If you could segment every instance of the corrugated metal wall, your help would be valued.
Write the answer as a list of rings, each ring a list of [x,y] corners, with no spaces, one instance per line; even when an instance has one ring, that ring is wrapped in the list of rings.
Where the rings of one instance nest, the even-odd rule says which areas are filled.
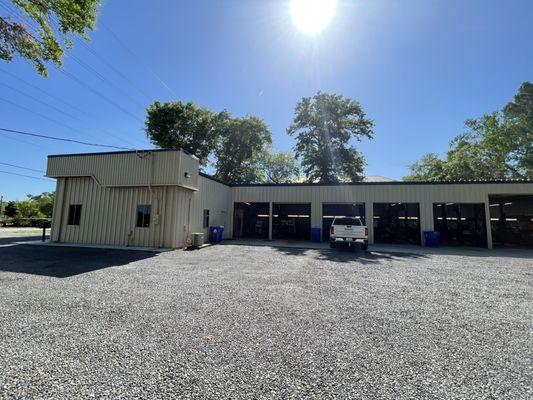
[[[203,227],[203,210],[209,210],[209,226],[220,225],[225,226],[224,238],[229,238],[231,235],[227,228],[228,228],[229,215],[230,197],[231,188],[228,186],[215,181],[200,175],[198,183],[198,191],[193,194],[193,208],[191,224],[191,232],[204,232],[207,241],[209,229]]]
[[[56,208],[53,223],[52,240],[60,242],[94,244],[104,244],[124,246],[159,247],[181,247],[185,241],[186,231],[183,227],[179,229],[180,221],[186,221],[189,214],[189,206],[193,191],[177,187],[155,187],[151,189],[147,187],[103,187],[97,184],[92,178],[83,177],[81,178],[62,178],[58,180]],[[136,221],[137,205],[149,203],[152,207],[150,228],[136,228]],[[70,204],[82,204],[80,226],[71,226],[67,224],[69,208]]]
[[[137,152],[107,153],[86,155],[52,156],[48,157],[47,176],[52,177],[72,177],[89,176],[94,177],[101,186],[129,186],[158,185],[181,185],[193,189],[197,188],[199,161],[182,151],[155,151],[153,152]],[[185,171],[189,177],[185,179]]]
[[[229,214],[228,231],[232,231],[233,221],[233,203],[238,202],[312,203],[312,227],[322,227],[322,203],[342,203],[361,202],[366,204],[366,221],[373,221],[373,203],[384,202],[411,202],[420,204],[420,220],[421,230],[433,230],[433,203],[444,202],[486,203],[487,226],[490,227],[488,208],[488,194],[533,194],[533,183],[505,183],[483,184],[471,183],[467,184],[430,184],[424,185],[402,184],[387,184],[312,186],[253,186],[233,187],[231,193],[231,204],[228,208]],[[369,242],[373,242],[373,224],[369,222]],[[490,243],[490,228],[488,234]]]

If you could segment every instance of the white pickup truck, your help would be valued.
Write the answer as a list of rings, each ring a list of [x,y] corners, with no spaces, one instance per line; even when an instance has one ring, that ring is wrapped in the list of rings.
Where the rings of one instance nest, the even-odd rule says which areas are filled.
[[[360,218],[352,217],[335,217],[330,229],[330,247],[335,248],[341,245],[346,244],[350,245],[355,244],[359,245],[362,250],[368,250],[368,228],[364,226]]]

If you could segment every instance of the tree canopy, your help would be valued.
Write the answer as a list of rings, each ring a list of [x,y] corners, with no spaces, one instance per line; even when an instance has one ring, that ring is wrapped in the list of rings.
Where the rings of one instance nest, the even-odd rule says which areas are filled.
[[[288,183],[297,181],[299,178],[299,168],[294,156],[287,152],[281,152],[271,153],[269,152],[265,153],[261,162],[261,169],[264,175],[265,182],[270,183]]]
[[[216,158],[215,165],[216,172],[215,176],[225,182],[232,184],[236,184],[260,182],[264,180],[264,174],[261,168],[261,162],[264,155],[272,143],[272,135],[267,125],[261,120],[253,116],[248,116],[241,118],[227,118],[221,125],[220,136],[214,153]]]
[[[450,148],[443,159],[432,153],[426,154],[418,161],[409,165],[410,174],[403,179],[411,181],[426,181],[472,179],[479,179],[533,178],[533,84],[525,82],[520,88],[513,101],[509,102],[504,108],[476,119],[470,119],[465,122],[465,131],[450,142]]]
[[[209,155],[214,151],[220,132],[221,127],[228,116],[226,112],[216,114],[209,109],[199,107],[191,102],[185,103],[178,101],[161,103],[156,101],[148,107],[145,125],[145,129],[151,142],[158,147],[168,149],[184,149],[199,157],[203,164],[207,163]]]
[[[28,59],[40,75],[47,76],[46,62],[51,62],[58,66],[62,65],[62,58],[65,52],[65,48],[72,48],[72,37],[80,36],[87,40],[86,30],[93,30],[95,26],[100,0],[12,0],[12,5],[5,6],[4,10],[12,11],[8,15],[0,16],[0,59],[11,61],[15,55]],[[31,23],[27,24],[23,19],[29,19]]]
[[[361,106],[357,101],[335,94],[319,92],[312,97],[304,97],[296,104],[294,121],[287,130],[288,134],[296,137],[295,152],[301,163],[306,180],[310,182],[316,182],[333,183],[341,181],[361,181],[364,169],[365,161],[363,156],[351,142],[373,137],[373,121],[367,118]]]

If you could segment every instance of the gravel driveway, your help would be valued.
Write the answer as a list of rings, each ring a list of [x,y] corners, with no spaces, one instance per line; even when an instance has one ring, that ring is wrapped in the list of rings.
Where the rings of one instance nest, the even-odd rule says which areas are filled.
[[[531,399],[533,376],[531,367],[533,302],[531,253],[512,253],[510,257],[498,257],[482,251],[479,256],[352,253],[348,251],[323,251],[241,246],[216,246],[193,252],[177,251],[158,254],[91,249],[57,248],[4,244],[0,249],[0,398],[195,398],[200,399],[279,398],[395,398],[474,398]]]

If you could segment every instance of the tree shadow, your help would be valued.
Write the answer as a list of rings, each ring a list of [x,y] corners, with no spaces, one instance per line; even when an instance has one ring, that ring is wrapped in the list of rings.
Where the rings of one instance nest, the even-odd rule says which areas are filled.
[[[301,248],[279,247],[272,247],[277,251],[285,255],[299,256],[306,255],[320,260],[344,263],[351,263],[356,262],[362,264],[376,264],[388,260],[415,259],[423,259],[428,257],[423,254],[407,252],[381,252],[367,251],[351,247],[342,247],[334,249],[309,249]]]
[[[66,278],[81,274],[111,267],[126,265],[132,262],[154,257],[156,253],[145,251],[137,251],[86,248],[37,246],[17,244],[12,246],[0,247],[0,271],[17,273],[30,274],[60,278]],[[20,237],[15,241],[20,241]]]

